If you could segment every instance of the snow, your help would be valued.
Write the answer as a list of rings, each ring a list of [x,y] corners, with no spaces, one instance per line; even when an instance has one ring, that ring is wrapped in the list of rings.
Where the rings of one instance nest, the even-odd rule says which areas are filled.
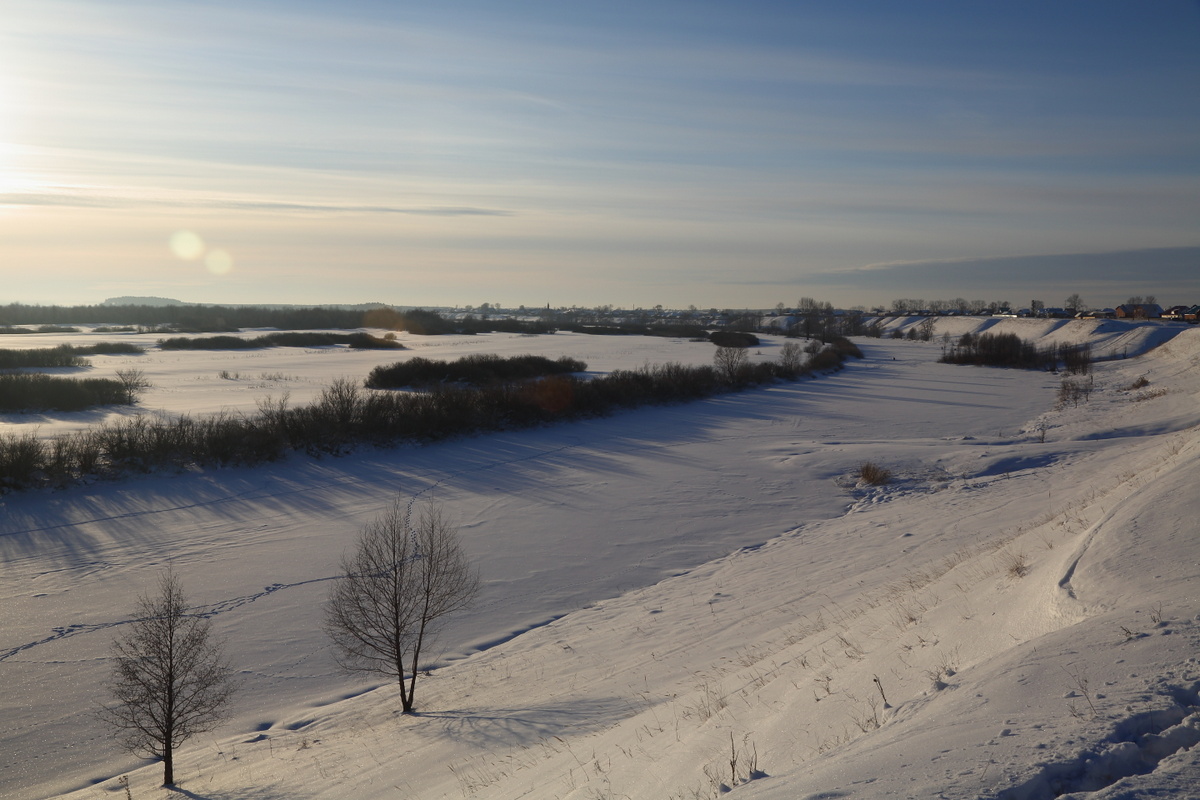
[[[164,797],[160,767],[124,755],[88,711],[103,699],[107,646],[134,603],[170,561],[194,603],[210,607],[245,683],[229,723],[184,745],[175,762],[182,793],[202,798],[712,798],[942,797],[1109,798],[1200,796],[1200,617],[1194,476],[1200,454],[1200,329],[1123,321],[938,319],[934,342],[858,339],[867,357],[834,374],[686,405],[645,409],[581,423],[317,460],[298,457],[260,468],[199,470],[0,497],[0,797],[121,798],[126,775],[133,797]],[[440,501],[455,518],[486,583],[479,603],[445,631],[434,671],[417,685],[418,715],[400,715],[397,689],[338,673],[320,630],[321,604],[342,550],[396,495]],[[576,356],[597,372],[666,361],[708,363],[712,346],[668,338],[494,335],[402,340],[413,349],[391,354],[326,348],[92,357],[98,376],[135,364],[156,384],[140,405],[161,414],[251,411],[268,394],[305,402],[331,380],[414,355],[451,358],[472,352]],[[1101,356],[1090,401],[1057,408],[1058,375],[936,364],[942,335],[989,329],[1049,341],[1090,341]],[[96,422],[103,413],[0,418],[0,433],[37,426],[42,436]],[[867,459],[894,471],[885,487],[858,486],[855,472]],[[773,358],[781,339],[767,337],[752,358]],[[36,337],[39,345],[114,335]],[[28,337],[2,337],[0,347],[29,347]]]

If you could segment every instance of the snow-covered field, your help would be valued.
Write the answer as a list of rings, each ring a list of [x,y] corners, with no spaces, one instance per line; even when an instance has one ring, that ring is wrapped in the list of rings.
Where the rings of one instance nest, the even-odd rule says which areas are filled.
[[[0,498],[0,797],[124,798],[123,774],[134,798],[165,797],[160,768],[125,756],[88,712],[104,699],[107,647],[135,601],[172,562],[193,602],[220,610],[214,620],[246,682],[229,723],[186,744],[175,762],[182,795],[199,798],[712,798],[724,790],[744,798],[920,797],[1200,797],[1200,601],[1200,503],[1194,483],[1200,452],[1200,329],[1109,322],[943,319],[932,343],[859,339],[866,356],[835,375],[678,406],[646,409],[582,423],[318,460],[299,457],[257,469],[211,469]],[[486,582],[479,603],[445,632],[437,669],[417,687],[418,715],[401,716],[397,690],[338,673],[319,628],[323,598],[344,547],[395,496],[433,498],[455,517]],[[306,402],[337,376],[363,378],[372,366],[416,355],[451,358],[474,352],[576,356],[597,372],[667,361],[708,363],[713,346],[679,340],[558,335],[402,338],[412,349],[400,354],[321,348],[92,357],[96,376],[136,365],[155,383],[140,406],[155,413],[247,411],[268,395]],[[1058,408],[1056,375],[939,365],[940,336],[987,328],[1047,341],[1091,340],[1097,354],[1129,357],[1098,364],[1090,402]],[[0,433],[37,428],[44,436],[101,420],[96,413],[0,418]],[[0,347],[44,346],[120,335],[0,336]],[[857,486],[856,469],[868,459],[894,471],[886,487]],[[780,340],[765,339],[752,358],[774,358]]]

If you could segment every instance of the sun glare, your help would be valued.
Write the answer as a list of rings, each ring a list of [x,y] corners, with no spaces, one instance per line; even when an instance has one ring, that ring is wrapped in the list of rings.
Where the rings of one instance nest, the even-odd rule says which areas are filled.
[[[233,268],[233,262],[232,258],[226,250],[216,249],[208,252],[205,258],[205,267],[212,273],[216,275],[224,275],[230,273]]]
[[[213,275],[227,275],[233,270],[234,264],[232,256],[225,249],[209,249],[203,239],[195,232],[188,230],[178,230],[168,238],[168,248],[177,258],[187,261],[194,261],[202,259],[206,269]]]
[[[183,260],[194,260],[203,255],[205,248],[204,242],[198,234],[187,230],[179,230],[169,238],[168,245],[174,255]]]

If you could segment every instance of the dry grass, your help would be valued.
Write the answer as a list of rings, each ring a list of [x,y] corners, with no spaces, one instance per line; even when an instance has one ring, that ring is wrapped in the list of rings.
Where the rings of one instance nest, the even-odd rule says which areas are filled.
[[[861,481],[871,485],[883,485],[888,483],[891,479],[892,475],[891,471],[872,462],[864,462],[859,469],[859,477]]]
[[[1030,567],[1027,556],[1024,552],[1008,551],[1003,551],[999,557],[1000,565],[1006,575],[1011,578],[1018,579],[1025,576],[1030,571]]]

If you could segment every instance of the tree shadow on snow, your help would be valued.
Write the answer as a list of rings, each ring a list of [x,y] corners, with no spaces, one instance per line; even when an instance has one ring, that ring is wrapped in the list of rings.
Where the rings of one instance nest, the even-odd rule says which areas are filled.
[[[618,720],[636,713],[628,698],[611,697],[576,701],[559,705],[506,709],[490,708],[418,712],[413,715],[424,720],[439,720],[445,736],[484,750],[506,747],[531,745],[552,737],[594,732],[609,726]]]

